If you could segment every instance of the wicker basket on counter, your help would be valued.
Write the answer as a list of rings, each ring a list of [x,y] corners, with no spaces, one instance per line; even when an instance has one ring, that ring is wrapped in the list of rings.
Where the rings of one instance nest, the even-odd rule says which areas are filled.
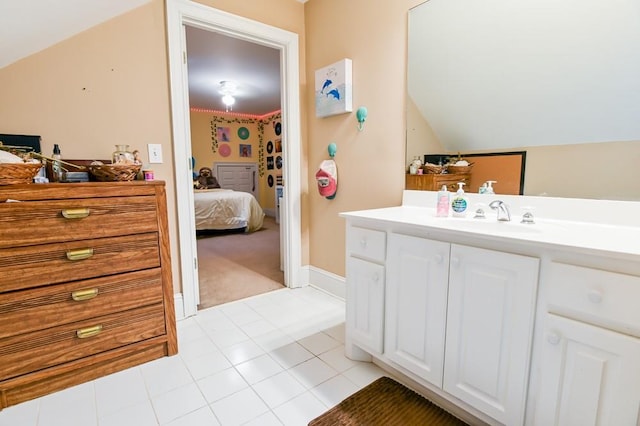
[[[0,185],[25,184],[32,183],[34,178],[43,166],[41,163],[0,163]]]
[[[94,176],[97,181],[105,182],[124,181],[130,181],[134,180],[140,171],[142,165],[130,164],[102,164],[100,165],[91,165],[87,166],[90,173]]]

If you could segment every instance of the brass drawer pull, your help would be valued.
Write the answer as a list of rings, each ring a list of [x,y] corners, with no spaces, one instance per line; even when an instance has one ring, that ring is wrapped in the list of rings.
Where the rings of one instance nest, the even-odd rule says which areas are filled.
[[[82,301],[89,300],[95,298],[98,294],[98,288],[91,288],[93,289],[88,289],[73,291],[71,294],[73,300],[76,301]]]
[[[86,249],[81,249],[68,251],[66,252],[66,256],[68,260],[74,261],[86,259],[92,256],[93,254],[93,249],[91,248],[84,248]]]
[[[63,209],[61,213],[64,218],[71,219],[78,219],[87,217],[90,213],[90,209],[88,208],[79,208],[75,209]]]
[[[95,326],[89,327],[82,329],[76,331],[76,336],[81,339],[92,337],[97,335],[101,333],[102,329],[102,325],[97,325]]]

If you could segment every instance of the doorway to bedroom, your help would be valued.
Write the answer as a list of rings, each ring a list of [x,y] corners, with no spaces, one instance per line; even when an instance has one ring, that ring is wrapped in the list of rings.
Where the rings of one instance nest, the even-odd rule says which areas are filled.
[[[203,29],[185,26],[188,71],[191,147],[196,181],[194,198],[197,236],[196,248],[198,269],[199,295],[199,310],[285,287],[278,213],[277,182],[282,182],[282,140],[280,76],[280,50]],[[203,189],[208,182],[195,174],[203,170],[217,179],[211,183],[221,188]],[[233,96],[233,103],[224,100],[226,96]],[[260,211],[256,213],[255,202]]]

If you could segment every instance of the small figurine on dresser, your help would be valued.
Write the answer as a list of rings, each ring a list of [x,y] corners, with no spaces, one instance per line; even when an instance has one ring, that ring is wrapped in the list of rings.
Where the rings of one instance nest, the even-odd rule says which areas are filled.
[[[197,178],[194,182],[194,189],[212,189],[221,188],[216,178],[212,174],[212,169],[207,167],[203,167],[199,169],[199,174]]]

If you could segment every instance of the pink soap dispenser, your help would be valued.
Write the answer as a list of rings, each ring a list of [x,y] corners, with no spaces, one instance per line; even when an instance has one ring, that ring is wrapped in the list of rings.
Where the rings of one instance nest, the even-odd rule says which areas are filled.
[[[449,217],[450,197],[450,193],[445,185],[443,185],[440,191],[439,190],[437,196],[436,217]]]

